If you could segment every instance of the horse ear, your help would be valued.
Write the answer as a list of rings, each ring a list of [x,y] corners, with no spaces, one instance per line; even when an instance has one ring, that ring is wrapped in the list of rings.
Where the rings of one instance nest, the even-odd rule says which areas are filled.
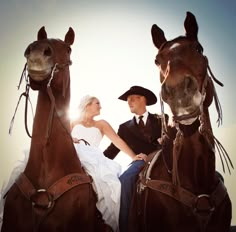
[[[38,32],[38,34],[37,39],[40,40],[47,39],[47,34],[45,30],[45,27],[44,26],[42,27],[41,28]]]
[[[74,41],[75,35],[74,30],[70,27],[66,35],[65,36],[64,42],[68,44],[68,45],[72,45]]]
[[[164,32],[155,24],[154,24],[151,29],[152,39],[155,46],[159,49],[161,46],[161,45],[167,41],[165,37]]]
[[[186,37],[187,37],[194,40],[198,40],[197,33],[198,35],[198,25],[195,17],[191,12],[187,12],[187,13],[184,23],[185,33]]]

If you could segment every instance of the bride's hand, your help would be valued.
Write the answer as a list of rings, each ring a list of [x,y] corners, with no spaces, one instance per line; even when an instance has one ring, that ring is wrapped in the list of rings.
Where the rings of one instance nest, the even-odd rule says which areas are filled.
[[[73,138],[72,137],[73,143],[80,143],[79,139],[75,138]]]

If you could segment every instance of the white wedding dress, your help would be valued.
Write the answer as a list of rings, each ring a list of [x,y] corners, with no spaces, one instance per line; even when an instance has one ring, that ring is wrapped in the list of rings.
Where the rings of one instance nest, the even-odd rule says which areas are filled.
[[[75,148],[82,165],[87,173],[92,176],[94,189],[97,194],[98,201],[97,201],[96,205],[99,211],[100,211],[105,222],[113,228],[113,231],[118,231],[119,212],[120,206],[120,199],[121,185],[119,180],[119,176],[121,172],[121,167],[116,161],[106,158],[103,153],[98,147],[103,137],[99,129],[95,127],[85,127],[81,124],[77,124],[73,129],[71,134],[73,138],[82,139],[89,143],[87,146],[82,140],[80,143],[74,143]]]
[[[15,165],[7,182],[4,181],[2,186],[0,190],[0,231],[1,231],[3,216],[4,207],[5,203],[5,198],[4,198],[6,194],[14,183],[15,183],[15,181],[18,177],[24,170],[28,161],[29,155],[29,150],[24,150],[24,155],[23,160],[18,160]]]

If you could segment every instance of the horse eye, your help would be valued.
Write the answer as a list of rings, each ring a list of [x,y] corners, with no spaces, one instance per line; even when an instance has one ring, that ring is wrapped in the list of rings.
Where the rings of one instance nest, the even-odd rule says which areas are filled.
[[[196,51],[202,54],[203,52],[203,47],[199,44],[198,44],[195,49],[196,49]]]
[[[155,58],[155,63],[158,67],[160,65],[159,61],[156,59]]]
[[[158,57],[159,56],[156,56],[155,63],[158,67],[160,65],[160,61]]]
[[[67,48],[69,55],[71,52],[71,48],[69,47]]]

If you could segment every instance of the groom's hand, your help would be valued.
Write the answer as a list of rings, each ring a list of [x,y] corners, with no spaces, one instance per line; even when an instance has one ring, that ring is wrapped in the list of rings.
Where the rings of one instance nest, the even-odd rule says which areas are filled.
[[[146,163],[147,158],[147,155],[143,153],[139,153],[139,154],[135,156],[134,160],[144,160]]]

